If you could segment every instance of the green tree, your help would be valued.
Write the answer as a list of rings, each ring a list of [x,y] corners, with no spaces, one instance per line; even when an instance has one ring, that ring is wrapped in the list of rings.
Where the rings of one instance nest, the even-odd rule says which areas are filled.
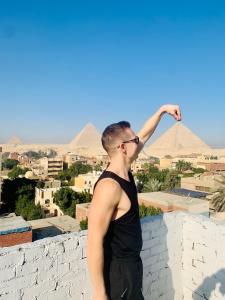
[[[57,152],[55,150],[51,149],[47,150],[49,151],[43,151],[39,150],[38,152],[34,151],[30,151],[23,153],[25,155],[29,157],[30,158],[35,159],[39,159],[45,157],[52,158],[56,156],[57,154]]]
[[[162,214],[162,210],[159,208],[157,208],[150,206],[147,207],[143,204],[139,206],[139,217],[142,218],[148,216],[152,216]]]
[[[59,173],[56,177],[58,179],[63,182],[64,181],[69,181],[73,178],[78,176],[80,174],[85,174],[91,171],[92,171],[92,167],[88,164],[84,164],[83,162],[79,161],[76,162],[70,166],[71,167],[67,169],[60,172]]]
[[[157,191],[163,189],[163,185],[170,171],[171,170],[167,169],[159,170],[158,168],[151,164],[145,164],[143,168],[143,170],[139,171],[134,175],[137,179],[137,186],[138,192]]]
[[[192,169],[192,164],[189,162],[187,162],[183,160],[179,160],[176,164],[176,170],[181,173],[182,172],[187,170]]]
[[[68,209],[71,205],[73,201],[77,201],[76,196],[76,192],[71,189],[72,188],[66,187],[64,187],[62,188],[54,194],[53,201],[55,203],[63,210]]]
[[[80,226],[81,230],[87,230],[88,228],[88,218],[87,218],[84,220],[80,221]]]
[[[15,193],[18,195],[18,200],[19,198],[20,197],[25,197],[30,200],[28,201],[33,201],[35,197],[35,191],[32,185],[33,184],[27,184],[29,185],[25,185],[18,189],[19,190]]]
[[[30,158],[37,159],[41,158],[40,157],[39,153],[34,151],[29,151],[22,154],[25,155]]]
[[[71,177],[75,177],[79,175],[80,174],[85,174],[91,171],[92,171],[92,167],[88,164],[85,164],[79,161],[75,162],[69,169],[69,173]]]
[[[86,192],[83,192],[79,193],[72,190],[71,188],[67,187],[63,187],[53,195],[53,202],[57,204],[64,213],[71,216],[71,217],[75,217],[76,211],[76,204],[85,203],[90,202],[92,197],[90,193]]]
[[[11,170],[19,164],[19,161],[14,159],[5,159],[3,162],[2,167],[5,169]]]
[[[176,170],[172,170],[167,173],[165,178],[162,184],[161,190],[170,190],[176,187],[180,187],[180,182],[181,180],[179,175],[177,171]]]
[[[24,195],[20,195],[16,203],[16,207],[15,211],[17,215],[21,215],[25,220],[29,220],[40,219],[42,218],[42,213],[41,206],[39,205],[36,206],[34,202],[35,201],[31,201],[28,196]]]
[[[28,179],[23,177],[24,178],[16,178],[12,180],[10,179],[6,179],[3,181],[2,188],[2,201],[3,203],[0,209],[1,209],[0,213],[6,213],[15,212],[16,201],[18,200],[19,196],[25,195],[26,194],[25,190],[27,190],[27,192],[28,198],[34,202],[35,188],[37,181]]]
[[[36,187],[42,189],[40,188],[44,188],[45,184],[44,181],[39,180],[37,183]]]
[[[102,167],[103,163],[101,160],[101,162],[95,165],[94,168],[95,171],[102,171]]]
[[[30,170],[27,168],[23,169],[17,166],[16,166],[14,167],[13,168],[8,174],[8,176],[10,179],[14,179],[18,177],[20,176],[18,175],[23,175],[28,171]]]
[[[213,196],[214,196],[212,200],[212,204],[216,211],[219,212],[225,212],[225,175],[221,175],[221,179],[219,180],[217,179],[216,181],[222,185],[215,191]]]
[[[143,192],[153,192],[160,191],[161,187],[161,184],[157,179],[153,178],[152,179],[150,178],[147,183],[145,183],[143,188]]]
[[[196,174],[200,174],[205,172],[206,170],[202,168],[194,168],[193,166],[192,171]]]

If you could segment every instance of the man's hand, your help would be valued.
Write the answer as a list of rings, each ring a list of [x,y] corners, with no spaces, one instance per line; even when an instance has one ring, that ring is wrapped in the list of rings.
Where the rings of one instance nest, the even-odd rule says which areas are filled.
[[[181,113],[180,109],[178,105],[167,104],[162,106],[161,106],[159,110],[153,115],[149,118],[142,128],[138,133],[140,140],[137,150],[137,155],[143,149],[144,145],[148,140],[154,132],[163,115],[166,113],[171,114],[169,115],[173,116],[176,121],[181,121]]]
[[[178,105],[174,105],[168,104],[167,105],[163,105],[161,108],[162,113],[167,113],[174,117],[175,120],[177,121],[181,121],[181,113],[180,109]]]

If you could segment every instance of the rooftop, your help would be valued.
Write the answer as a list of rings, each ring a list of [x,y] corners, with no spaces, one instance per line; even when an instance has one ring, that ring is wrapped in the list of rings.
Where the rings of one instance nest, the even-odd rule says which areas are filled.
[[[199,213],[204,213],[208,214],[209,212],[209,202],[201,199],[188,196],[183,196],[171,193],[165,192],[148,192],[146,193],[139,193],[138,195],[138,199],[140,200],[144,200],[145,202],[149,202],[149,204],[154,205],[161,207],[166,207],[170,210],[173,210],[179,208],[185,210],[194,212]]]
[[[191,190],[183,188],[174,188],[168,192],[174,194],[175,194],[183,196],[189,196],[193,198],[206,198],[209,193],[196,191]]]
[[[5,217],[0,217],[0,235],[6,235],[4,234],[23,232],[28,231],[30,230],[30,226],[28,222],[27,222],[20,216],[3,216]]]
[[[79,222],[75,219],[67,215],[53,217],[41,219],[29,221],[27,223],[32,227],[33,233],[33,240],[36,240],[48,237],[52,237],[61,234],[71,232],[76,232],[80,230]]]

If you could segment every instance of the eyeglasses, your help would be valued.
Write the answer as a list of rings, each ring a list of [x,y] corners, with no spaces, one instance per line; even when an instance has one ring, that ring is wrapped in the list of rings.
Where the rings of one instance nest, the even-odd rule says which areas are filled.
[[[135,136],[135,138],[125,141],[122,142],[122,144],[128,143],[132,143],[139,144],[139,137],[137,136]],[[121,146],[119,145],[117,148],[118,148]]]
[[[137,136],[134,137],[136,138],[126,141],[121,142],[124,143],[130,143],[135,142],[133,143],[139,144],[139,137]]]

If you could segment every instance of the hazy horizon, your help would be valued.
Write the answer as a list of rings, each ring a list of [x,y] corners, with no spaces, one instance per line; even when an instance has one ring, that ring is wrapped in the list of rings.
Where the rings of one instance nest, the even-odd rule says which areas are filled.
[[[44,141],[42,140],[38,141],[32,140],[24,140],[20,137],[15,135],[11,136],[11,138],[14,137],[19,138],[24,145],[29,144],[47,144],[51,145],[58,144],[65,145],[70,143],[80,132],[87,124],[85,124],[85,126],[75,133],[73,137],[72,136],[70,140],[64,142],[62,141],[58,141],[56,140],[52,142],[47,141],[49,140]],[[146,145],[147,146],[155,142],[161,135],[165,133],[166,132],[161,130],[161,132],[160,132],[157,127],[156,131],[149,140]],[[196,135],[204,142],[209,146],[212,148],[225,148],[225,144],[221,146],[219,146],[211,145],[205,142],[198,134],[198,133],[191,130],[195,135]],[[2,141],[0,138],[0,144],[7,144],[10,139],[10,137],[8,140]],[[89,122],[90,123],[96,127],[97,131],[101,134],[101,130],[97,130],[99,129],[93,123]],[[170,127],[166,129],[167,131]],[[189,127],[188,129],[190,129]],[[159,126],[160,128],[160,125]]]

